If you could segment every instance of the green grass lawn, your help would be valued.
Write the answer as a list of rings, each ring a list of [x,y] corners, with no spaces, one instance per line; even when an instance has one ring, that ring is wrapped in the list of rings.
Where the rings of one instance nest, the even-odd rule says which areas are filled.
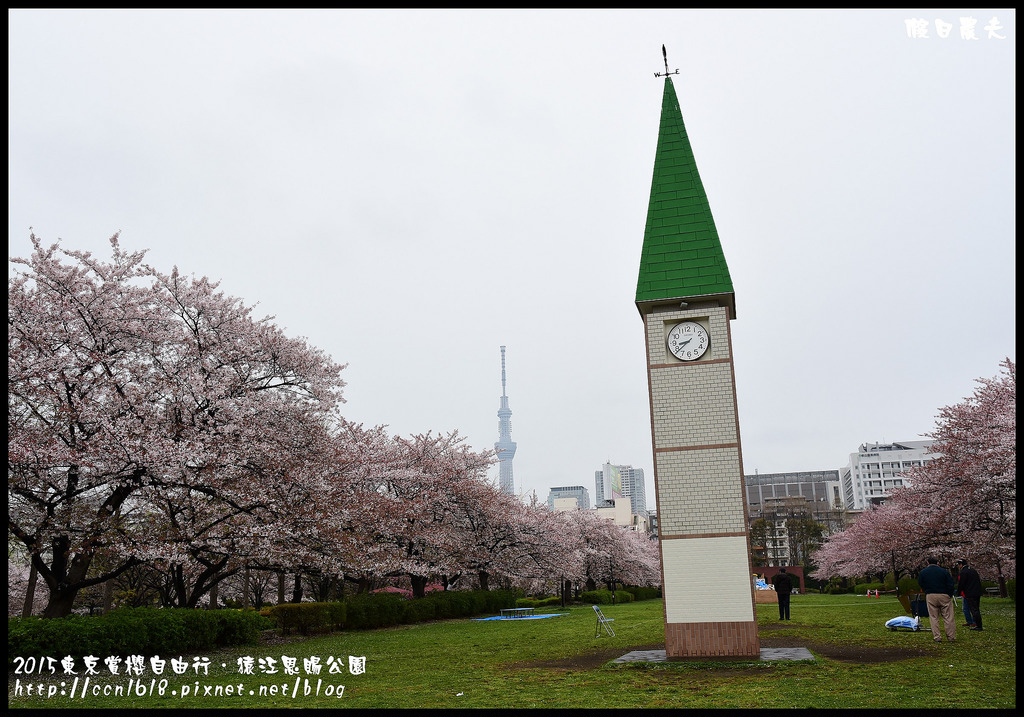
[[[496,621],[453,620],[363,632],[345,632],[210,654],[209,676],[188,674],[155,676],[150,670],[132,683],[134,695],[117,695],[130,685],[128,676],[92,676],[86,696],[81,698],[82,675],[74,699],[66,694],[73,678],[9,676],[10,707],[69,708],[237,708],[241,707],[454,708],[757,708],[780,707],[831,708],[1015,708],[1015,604],[1006,599],[982,598],[985,631],[971,632],[958,627],[958,642],[934,644],[930,632],[892,632],[884,628],[885,621],[903,613],[894,596],[793,596],[791,623],[778,623],[776,605],[757,606],[762,647],[807,645],[816,658],[809,662],[695,662],[608,664],[610,660],[637,649],[664,649],[661,600],[603,607],[605,614],[614,620],[615,637],[595,637],[595,615],[590,606],[538,610],[569,614],[542,620]],[[238,674],[238,657],[275,658],[278,674]],[[54,689],[54,696],[27,696],[27,682]],[[349,656],[366,657],[364,674],[349,674]],[[319,675],[307,674],[303,660],[317,657],[324,666]],[[283,675],[283,657],[296,658],[299,675]],[[328,674],[329,657],[344,667],[340,673]]]

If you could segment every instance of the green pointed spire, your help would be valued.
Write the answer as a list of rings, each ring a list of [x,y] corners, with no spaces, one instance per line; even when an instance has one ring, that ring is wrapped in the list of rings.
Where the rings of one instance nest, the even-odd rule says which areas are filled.
[[[671,78],[666,76],[664,90],[658,142],[636,294],[636,304],[674,299],[689,299],[702,296],[727,294],[731,312],[735,316],[732,282],[704,188],[700,179]]]

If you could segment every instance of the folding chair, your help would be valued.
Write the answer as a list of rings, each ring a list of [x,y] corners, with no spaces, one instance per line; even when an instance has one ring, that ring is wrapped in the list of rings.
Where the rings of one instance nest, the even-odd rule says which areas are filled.
[[[595,637],[600,637],[602,626],[609,636],[615,636],[615,633],[609,623],[614,621],[614,619],[608,619],[597,605],[593,605],[593,608],[596,614],[597,618]]]

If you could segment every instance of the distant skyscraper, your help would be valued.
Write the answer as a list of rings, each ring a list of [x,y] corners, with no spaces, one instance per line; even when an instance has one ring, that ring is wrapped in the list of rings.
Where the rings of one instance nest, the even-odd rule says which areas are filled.
[[[601,470],[595,472],[595,506],[601,507],[610,505],[613,498],[630,498],[632,513],[636,515],[646,515],[647,511],[645,491],[645,480],[643,470],[627,465],[613,465],[607,462]]]
[[[499,423],[498,427],[499,439],[494,445],[499,462],[499,488],[504,492],[514,495],[513,460],[516,450],[517,444],[511,440],[511,418],[512,412],[509,407],[506,392],[505,346],[501,346],[501,372],[502,394],[500,400],[500,407],[498,413]]]

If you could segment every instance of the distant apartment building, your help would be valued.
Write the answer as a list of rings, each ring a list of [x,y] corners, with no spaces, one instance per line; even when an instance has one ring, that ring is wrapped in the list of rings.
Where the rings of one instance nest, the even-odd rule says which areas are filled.
[[[840,470],[844,503],[848,510],[863,510],[874,504],[881,504],[894,489],[907,485],[911,482],[902,474],[906,471],[925,464],[936,458],[937,454],[931,452],[932,441],[905,441],[896,443],[866,443],[861,445],[858,452],[850,454],[848,465]]]
[[[585,510],[589,510],[591,506],[588,490],[582,486],[564,486],[551,488],[547,500],[548,507],[553,511],[570,510],[578,508]]]
[[[646,517],[647,511],[645,484],[645,478],[643,470],[629,465],[614,465],[606,462],[601,470],[595,471],[595,508],[611,507],[612,501],[617,498],[629,498],[632,514]]]
[[[808,518],[824,526],[826,535],[846,528],[850,517],[842,499],[840,471],[836,470],[815,471],[748,475],[744,477],[748,514],[752,529],[751,534],[752,548],[755,559],[761,558],[764,565],[794,565],[801,552],[799,542],[793,543],[790,539],[798,525],[790,522]]]
[[[826,535],[843,530],[865,509],[883,502],[894,489],[911,484],[904,472],[923,465],[936,457],[930,450],[932,441],[906,441],[895,443],[862,444],[857,453],[850,454],[848,466],[836,470],[744,475],[745,491],[754,557],[762,559],[765,565],[787,565],[800,557],[800,546],[791,539],[799,534],[800,519],[808,518],[823,525]]]
[[[840,472],[836,470],[762,474],[757,474],[744,476],[747,503],[751,513],[760,512],[772,504],[788,499],[805,499],[813,512],[825,512],[841,508],[843,504],[841,489]]]

